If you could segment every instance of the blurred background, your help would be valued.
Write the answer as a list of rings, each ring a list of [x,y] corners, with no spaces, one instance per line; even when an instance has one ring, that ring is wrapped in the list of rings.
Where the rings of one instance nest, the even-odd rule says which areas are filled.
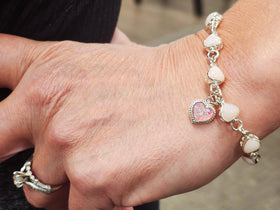
[[[171,197],[161,201],[161,210],[246,210],[250,209],[257,210],[280,210],[280,128],[264,140],[261,149],[262,159],[260,164],[255,166],[250,166],[246,164],[241,160],[236,162],[233,166],[209,184],[195,191]],[[140,44],[152,46],[156,46],[162,43],[167,43],[197,31],[204,28],[204,22],[206,17],[210,12],[215,11],[222,13],[234,4],[235,0],[134,0],[123,0],[121,12],[118,27],[126,33],[130,39]]]

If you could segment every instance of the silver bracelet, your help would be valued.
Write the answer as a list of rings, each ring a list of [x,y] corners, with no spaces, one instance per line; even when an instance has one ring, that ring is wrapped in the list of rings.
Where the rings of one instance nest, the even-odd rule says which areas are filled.
[[[210,86],[210,94],[205,100],[201,99],[197,99],[192,102],[189,109],[192,124],[202,124],[211,122],[215,118],[216,114],[216,109],[213,107],[217,106],[219,110],[219,115],[221,120],[225,122],[230,123],[232,129],[241,133],[242,137],[240,141],[240,145],[244,153],[242,159],[249,164],[257,164],[261,157],[259,153],[260,141],[258,137],[243,128],[243,122],[237,118],[239,114],[239,109],[236,105],[225,102],[223,98],[222,93],[220,86],[224,81],[225,78],[223,73],[220,68],[215,64],[220,54],[220,50],[223,48],[222,39],[218,36],[217,29],[219,25],[222,20],[222,15],[216,12],[212,12],[207,18],[205,23],[207,31],[208,29],[211,33],[204,41],[204,46],[207,52],[207,57],[210,63],[210,68],[207,74],[207,79]]]

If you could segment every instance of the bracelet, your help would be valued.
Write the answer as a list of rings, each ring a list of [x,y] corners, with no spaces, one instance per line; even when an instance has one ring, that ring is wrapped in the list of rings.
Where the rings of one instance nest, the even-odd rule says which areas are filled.
[[[211,32],[209,36],[204,40],[204,46],[207,52],[207,57],[210,63],[210,68],[207,74],[207,81],[210,86],[210,94],[205,100],[201,99],[197,99],[192,102],[189,109],[191,121],[194,124],[202,124],[211,122],[215,118],[216,114],[216,110],[213,106],[218,106],[220,119],[225,122],[230,123],[232,130],[239,132],[243,135],[240,141],[240,145],[244,153],[242,159],[249,164],[257,164],[261,157],[259,153],[260,141],[258,137],[243,128],[243,122],[237,118],[239,114],[239,109],[236,105],[224,102],[220,85],[224,82],[225,78],[223,73],[220,68],[216,65],[216,61],[220,55],[219,51],[223,48],[222,39],[218,36],[217,29],[219,25],[222,20],[222,15],[216,12],[212,12],[207,18],[205,23],[206,29]]]

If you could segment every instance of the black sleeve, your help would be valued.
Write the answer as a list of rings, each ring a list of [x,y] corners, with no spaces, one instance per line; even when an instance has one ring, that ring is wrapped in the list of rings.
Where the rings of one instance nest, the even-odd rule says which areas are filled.
[[[97,42],[101,43],[110,42],[116,25],[120,8],[121,0],[0,0],[0,32],[3,33],[11,34],[37,40],[73,40],[83,42]]]

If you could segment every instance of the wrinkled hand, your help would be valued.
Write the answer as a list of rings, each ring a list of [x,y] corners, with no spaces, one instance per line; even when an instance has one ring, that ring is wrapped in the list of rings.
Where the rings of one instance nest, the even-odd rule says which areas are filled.
[[[35,147],[32,169],[34,173],[42,182],[53,185],[65,184],[64,188],[50,195],[39,193],[27,187],[24,188],[28,200],[32,205],[53,209],[60,209],[67,204],[69,189],[69,209],[110,209],[116,206],[131,206],[154,200],[165,196],[195,188],[211,179],[217,172],[206,173],[206,169],[196,162],[208,165],[209,154],[201,145],[203,141],[194,144],[187,137],[193,130],[187,115],[187,107],[191,96],[200,95],[198,91],[184,87],[185,82],[179,73],[174,70],[168,56],[169,47],[153,48],[137,46],[85,44],[73,42],[41,43],[5,35],[0,36],[2,52],[9,52],[2,61],[1,84],[15,90],[8,98],[1,103],[3,123],[1,129],[1,157],[7,157],[29,147]],[[200,180],[189,182],[190,178],[200,175]]]
[[[85,44],[74,42],[38,42],[7,35],[0,35],[0,85],[13,89],[12,94],[0,104],[0,115],[2,122],[0,126],[0,158],[3,160],[27,148],[35,147],[32,169],[34,173],[42,182],[53,185],[65,184],[63,189],[48,195],[37,192],[25,186],[24,190],[27,198],[32,205],[49,209],[60,209],[69,207],[69,209],[111,209],[126,206],[133,206],[197,188],[209,182],[233,163],[240,155],[240,149],[238,145],[239,136],[231,131],[228,125],[217,120],[208,125],[196,126],[191,124],[188,115],[188,106],[194,98],[206,98],[208,93],[203,78],[208,68],[200,39],[205,38],[206,34],[202,32],[170,44],[154,48],[145,47],[134,44],[120,45]],[[219,61],[221,68],[225,70],[227,80],[223,90],[226,100],[238,104],[242,112],[241,117],[246,124],[248,129],[260,136],[264,136],[279,126],[280,109],[276,106],[279,99],[279,68],[279,62],[270,62],[270,71],[276,75],[270,79],[261,68],[255,69],[259,74],[248,77],[251,72],[249,68],[244,68],[238,59],[233,67],[226,61],[233,55],[229,52],[232,45],[225,43],[225,49]],[[266,83],[266,88],[256,89],[255,85],[261,75],[271,82]],[[265,109],[273,111],[256,116],[256,111]],[[257,110],[247,106],[258,101]],[[262,100],[269,92],[271,97],[266,100]],[[233,71],[237,66],[240,73]],[[266,116],[262,121],[256,119]],[[255,61],[262,63],[261,59]]]

